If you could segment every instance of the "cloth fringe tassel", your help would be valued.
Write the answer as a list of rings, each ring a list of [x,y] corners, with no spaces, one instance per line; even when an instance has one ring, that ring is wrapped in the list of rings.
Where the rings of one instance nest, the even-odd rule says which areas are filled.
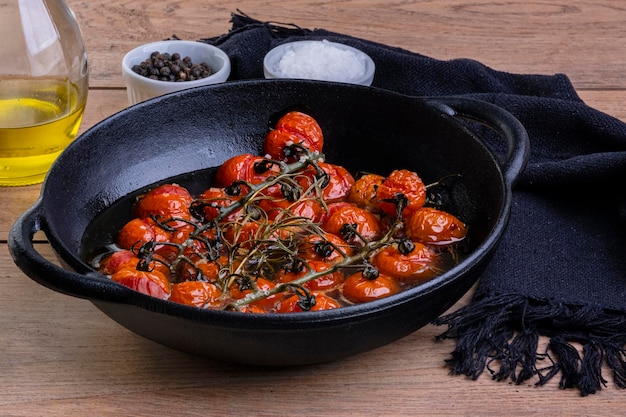
[[[446,363],[451,367],[451,374],[465,375],[475,380],[487,369],[494,380],[501,381],[509,379],[517,384],[522,384],[535,376],[538,380],[535,385],[544,385],[556,375],[560,375],[560,388],[578,388],[582,396],[593,394],[608,384],[601,374],[604,367],[610,369],[616,386],[626,389],[626,314],[591,306],[573,306],[555,302],[534,300],[518,295],[500,295],[477,299],[473,303],[435,321],[435,325],[447,325],[448,329],[437,337],[438,340],[452,338],[457,339],[457,346]],[[549,341],[543,354],[538,351],[540,336],[548,337]]]

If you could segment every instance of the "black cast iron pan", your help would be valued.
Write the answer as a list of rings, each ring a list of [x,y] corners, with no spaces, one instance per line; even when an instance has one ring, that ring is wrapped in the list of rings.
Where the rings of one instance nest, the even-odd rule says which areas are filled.
[[[9,247],[16,263],[30,278],[58,292],[90,300],[96,307],[133,332],[175,349],[220,360],[261,365],[294,365],[330,361],[369,350],[406,336],[436,318],[462,296],[475,283],[492,255],[506,226],[511,204],[511,190],[526,161],[529,143],[524,129],[514,117],[498,107],[478,101],[452,97],[413,98],[374,88],[323,82],[284,80],[259,80],[228,83],[184,91],[136,105],[107,119],[85,132],[62,153],[48,174],[37,202],[15,222],[9,237]],[[378,301],[330,311],[263,315],[203,310],[153,298],[124,287],[95,272],[86,261],[90,250],[115,233],[106,226],[89,228],[105,216],[112,223],[125,221],[126,212],[115,210],[117,200],[173,178],[194,189],[207,186],[212,170],[229,157],[245,152],[259,153],[270,122],[278,115],[293,108],[305,110],[317,119],[324,131],[326,160],[347,167],[351,172],[364,171],[386,174],[397,168],[413,169],[428,183],[452,174],[462,176],[451,198],[456,214],[470,224],[470,252],[460,264],[439,277],[416,288]],[[489,125],[503,140],[504,155],[500,158],[461,122],[467,118]],[[60,268],[43,258],[33,247],[33,233],[42,230],[66,268]]]

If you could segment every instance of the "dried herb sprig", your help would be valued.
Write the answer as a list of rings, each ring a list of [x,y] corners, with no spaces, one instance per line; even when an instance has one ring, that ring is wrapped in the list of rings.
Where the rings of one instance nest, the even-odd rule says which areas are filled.
[[[294,145],[301,158],[291,164],[266,158],[258,167],[259,172],[265,172],[273,167],[279,167],[278,173],[255,185],[246,181],[238,181],[227,188],[226,193],[234,197],[226,206],[209,201],[201,202],[194,212],[201,212],[202,204],[211,205],[219,211],[217,217],[208,221],[201,218],[197,221],[183,221],[193,229],[187,239],[182,243],[158,242],[158,245],[169,245],[176,248],[176,256],[168,266],[173,273],[183,265],[188,265],[196,271],[196,279],[205,279],[192,258],[215,261],[226,251],[229,262],[223,265],[218,275],[217,284],[223,291],[224,309],[239,310],[254,302],[285,291],[294,291],[299,295],[302,309],[310,308],[315,302],[304,284],[325,275],[348,268],[352,269],[371,270],[370,257],[380,249],[397,241],[396,236],[402,224],[402,210],[406,204],[406,198],[401,194],[390,200],[397,206],[397,217],[382,239],[369,242],[359,234],[356,225],[346,224],[342,230],[349,239],[359,242],[357,252],[349,256],[339,248],[334,248],[344,255],[342,260],[323,271],[313,271],[304,260],[298,259],[298,245],[304,237],[312,235],[324,236],[319,224],[306,217],[294,216],[291,211],[292,207],[307,200],[313,200],[326,207],[321,191],[329,184],[328,176],[317,163],[325,159],[322,153],[312,152],[302,146]],[[303,263],[308,272],[288,283],[280,283],[270,290],[264,290],[257,287],[256,276],[271,276],[297,262]],[[268,214],[260,206],[263,200],[275,200],[280,198],[267,192],[269,188],[279,186],[284,200],[290,203],[288,207],[280,210],[270,222]],[[153,242],[148,242],[139,249],[138,255],[146,265],[158,258],[153,251],[157,245]],[[307,167],[313,167],[315,180],[305,190],[297,179]],[[242,289],[250,290],[244,297],[234,300],[230,298],[228,289],[237,284]],[[170,225],[183,219],[174,218],[162,220],[154,219],[165,229],[173,229]],[[255,232],[246,238],[246,227],[254,226]],[[230,240],[223,237],[227,229],[234,237]],[[229,220],[235,213],[240,213],[235,220]],[[210,233],[214,234],[211,240],[206,236]]]

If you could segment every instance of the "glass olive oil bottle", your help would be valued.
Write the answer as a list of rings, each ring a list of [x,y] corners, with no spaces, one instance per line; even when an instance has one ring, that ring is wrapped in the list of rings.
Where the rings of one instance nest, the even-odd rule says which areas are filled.
[[[73,14],[62,0],[0,0],[0,34],[8,45],[0,51],[3,64],[0,68],[0,186],[33,184],[41,182],[55,159],[76,136],[82,119],[88,93],[88,69],[87,58],[80,31]]]

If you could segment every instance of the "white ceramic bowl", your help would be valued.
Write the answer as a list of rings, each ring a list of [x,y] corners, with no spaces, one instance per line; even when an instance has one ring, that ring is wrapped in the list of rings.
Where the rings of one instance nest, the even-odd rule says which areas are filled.
[[[263,61],[265,78],[280,78],[311,79],[325,81],[332,81],[369,86],[373,81],[375,69],[375,65],[372,59],[362,51],[344,44],[324,40],[318,41],[309,40],[286,43],[278,46],[269,51]]]
[[[168,40],[141,45],[127,53],[122,60],[122,73],[126,81],[128,100],[130,105],[169,93],[199,86],[220,83],[226,81],[230,75],[231,67],[230,60],[227,54],[217,47],[201,42],[194,41]],[[135,73],[131,68],[149,58],[152,52],[156,52],[173,54],[178,52],[182,58],[189,56],[194,64],[206,63],[213,69],[214,74],[198,80],[179,82],[154,80]]]

